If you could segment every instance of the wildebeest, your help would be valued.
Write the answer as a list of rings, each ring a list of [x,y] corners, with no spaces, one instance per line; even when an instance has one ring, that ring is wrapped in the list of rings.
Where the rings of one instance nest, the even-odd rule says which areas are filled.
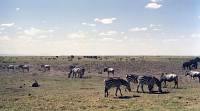
[[[30,69],[29,66],[30,65],[24,64],[26,65],[21,65],[17,66],[21,69],[22,69],[22,70],[24,73],[26,69],[28,73]]]
[[[108,97],[109,93],[108,95],[108,90],[113,87],[117,87],[116,88],[115,96],[117,96],[118,89],[120,91],[121,97],[122,95],[120,87],[121,85],[126,86],[126,90],[127,88],[130,92],[131,90],[130,85],[126,80],[119,78],[109,78],[105,80],[104,79],[105,91],[104,89],[105,93],[105,97]]]
[[[42,68],[44,72],[49,71],[50,71],[50,65],[41,65],[41,70]]]
[[[159,80],[160,79],[155,78],[157,77],[151,76],[138,76],[138,79],[137,92],[140,92],[138,90],[140,85],[143,93],[144,93],[144,91],[143,86],[146,85],[148,86],[149,93],[152,93],[152,89],[153,89],[155,83],[158,87],[158,91],[161,92],[162,92],[161,83]]]
[[[70,69],[70,73],[69,71],[68,78],[70,78],[71,77],[71,73],[72,74],[72,78],[76,77],[75,78],[78,76],[80,78],[82,78],[83,77],[85,72],[85,68],[81,67],[71,66],[69,67]]]
[[[105,70],[103,71],[108,73],[108,78],[109,76],[109,74],[112,73],[114,78],[114,69],[110,67],[106,67],[103,69]]]
[[[137,80],[139,75],[133,74],[128,74],[127,73],[126,78],[130,85],[131,81],[133,83],[138,83],[138,81]]]
[[[194,79],[194,78],[198,78],[199,80],[199,84],[200,82],[200,72],[196,71],[186,71],[186,72],[185,76],[189,75],[190,77]]]
[[[197,69],[198,67],[198,62],[200,62],[200,58],[198,57],[196,57],[196,58],[189,61],[183,63],[182,67],[185,71],[185,69],[190,70],[192,70],[192,68]]]
[[[175,74],[168,74],[166,73],[165,75],[163,72],[160,78],[160,81],[161,83],[164,82],[164,87],[166,87],[166,82],[174,82],[175,83],[174,88],[177,87],[178,89],[178,76]]]

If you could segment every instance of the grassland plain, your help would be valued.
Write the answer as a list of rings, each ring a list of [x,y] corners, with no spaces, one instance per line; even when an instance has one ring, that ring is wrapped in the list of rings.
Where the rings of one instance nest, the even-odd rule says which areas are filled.
[[[184,71],[182,71],[181,66],[182,62],[188,60],[193,57],[159,57],[121,56],[113,56],[100,57],[96,59],[89,59],[81,57],[76,57],[72,60],[68,57],[63,56],[55,59],[47,59],[55,57],[1,57],[1,65],[10,64],[17,64],[26,63],[31,64],[31,71],[27,73],[23,73],[20,71],[8,72],[2,68],[0,72],[0,111],[32,111],[67,110],[71,111],[84,110],[88,110],[92,111],[97,110],[109,110],[113,111],[117,110],[130,111],[200,111],[200,85],[197,80],[192,80],[189,78],[184,76]],[[132,92],[125,92],[122,86],[122,90],[124,97],[114,97],[115,89],[110,89],[110,94],[108,98],[104,98],[104,80],[107,75],[101,70],[105,66],[110,66],[116,68],[116,75],[124,78],[127,73],[147,74],[152,74],[159,77],[161,72],[172,72],[179,75],[179,89],[173,89],[173,83],[168,84],[168,88],[162,89],[169,93],[159,94],[137,93],[135,86],[132,85],[134,88]],[[87,69],[86,74],[84,79],[77,79],[67,78],[66,73],[68,71],[67,67],[71,64],[75,64],[83,66]],[[52,65],[52,70],[49,72],[43,72],[39,70],[39,65],[44,63]],[[36,88],[30,87],[35,79],[38,81],[41,86]]]

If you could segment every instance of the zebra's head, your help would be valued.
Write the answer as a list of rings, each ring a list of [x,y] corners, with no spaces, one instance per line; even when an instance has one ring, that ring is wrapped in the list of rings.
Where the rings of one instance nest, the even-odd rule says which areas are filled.
[[[153,78],[155,82],[158,87],[158,90],[161,94],[162,92],[161,81],[155,77],[153,77]]]
[[[108,67],[105,67],[104,70],[104,72],[108,71]]]

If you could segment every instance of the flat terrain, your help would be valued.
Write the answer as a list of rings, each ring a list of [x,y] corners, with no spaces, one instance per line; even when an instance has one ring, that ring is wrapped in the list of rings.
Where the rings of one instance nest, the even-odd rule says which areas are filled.
[[[24,111],[67,110],[73,111],[82,110],[110,110],[117,111],[115,110],[132,111],[200,111],[200,85],[197,80],[193,80],[184,76],[185,72],[181,67],[181,63],[195,57],[179,57],[157,56],[121,56],[110,56],[98,57],[98,59],[78,57],[71,59],[71,57],[60,56],[58,57],[1,57],[0,60],[2,66],[6,64],[30,64],[31,68],[30,72],[23,72],[18,70],[9,72],[2,68],[0,71],[0,110],[5,111]],[[125,92],[123,86],[122,89],[123,97],[114,97],[115,89],[109,90],[110,94],[108,98],[104,98],[104,79],[106,78],[107,74],[102,71],[105,66],[113,67],[116,71],[116,76],[124,78],[126,74],[133,73],[142,74],[140,75],[150,74],[159,77],[162,72],[175,73],[179,76],[179,89],[173,89],[173,83],[168,84],[167,88],[162,89],[167,93],[160,94],[136,93],[135,83],[132,92]],[[72,64],[75,64],[79,66],[84,66],[86,70],[85,78],[81,79],[77,78],[67,78],[68,67]],[[53,67],[50,72],[42,72],[40,68],[40,64],[49,64]],[[41,86],[36,88],[31,87],[33,80],[37,80]]]

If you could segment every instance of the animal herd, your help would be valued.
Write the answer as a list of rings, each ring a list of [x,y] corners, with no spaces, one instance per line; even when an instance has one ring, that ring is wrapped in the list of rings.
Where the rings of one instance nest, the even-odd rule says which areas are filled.
[[[164,83],[164,85],[163,87],[166,87],[166,83],[169,82],[174,82],[174,88],[178,88],[178,84],[179,78],[177,74],[171,73],[162,73],[159,79],[151,74],[147,74],[143,75],[139,74],[127,74],[125,79],[123,79],[119,77],[115,77],[115,72],[114,68],[110,67],[106,67],[102,70],[105,72],[107,72],[107,79],[104,80],[104,91],[105,97],[108,97],[109,93],[108,90],[114,87],[116,88],[115,96],[116,94],[116,97],[119,90],[121,97],[122,95],[121,86],[125,86],[125,90],[131,91],[131,84],[137,84],[137,88],[136,91],[139,92],[140,88],[143,93],[144,93],[144,85],[146,85],[148,89],[148,92],[151,93],[153,92],[154,85],[156,85],[158,89],[158,92],[162,93],[163,92],[162,89],[162,83]],[[186,62],[184,62],[182,66],[183,70],[186,70],[185,76],[189,76],[193,79],[198,78],[200,84],[200,72],[192,70],[198,68],[198,62],[200,62],[200,58],[198,57],[196,58]],[[84,67],[74,66],[76,65],[70,65],[69,68],[68,78],[83,78],[86,70]],[[25,64],[23,65],[6,65],[6,68],[8,72],[11,70],[17,70],[15,69],[22,70],[23,72],[27,71],[28,73],[30,69],[30,65]],[[46,64],[42,64],[41,66],[40,64],[40,70],[41,68],[43,72],[50,71],[51,67],[51,66]],[[110,77],[110,74],[112,74],[112,77]]]

